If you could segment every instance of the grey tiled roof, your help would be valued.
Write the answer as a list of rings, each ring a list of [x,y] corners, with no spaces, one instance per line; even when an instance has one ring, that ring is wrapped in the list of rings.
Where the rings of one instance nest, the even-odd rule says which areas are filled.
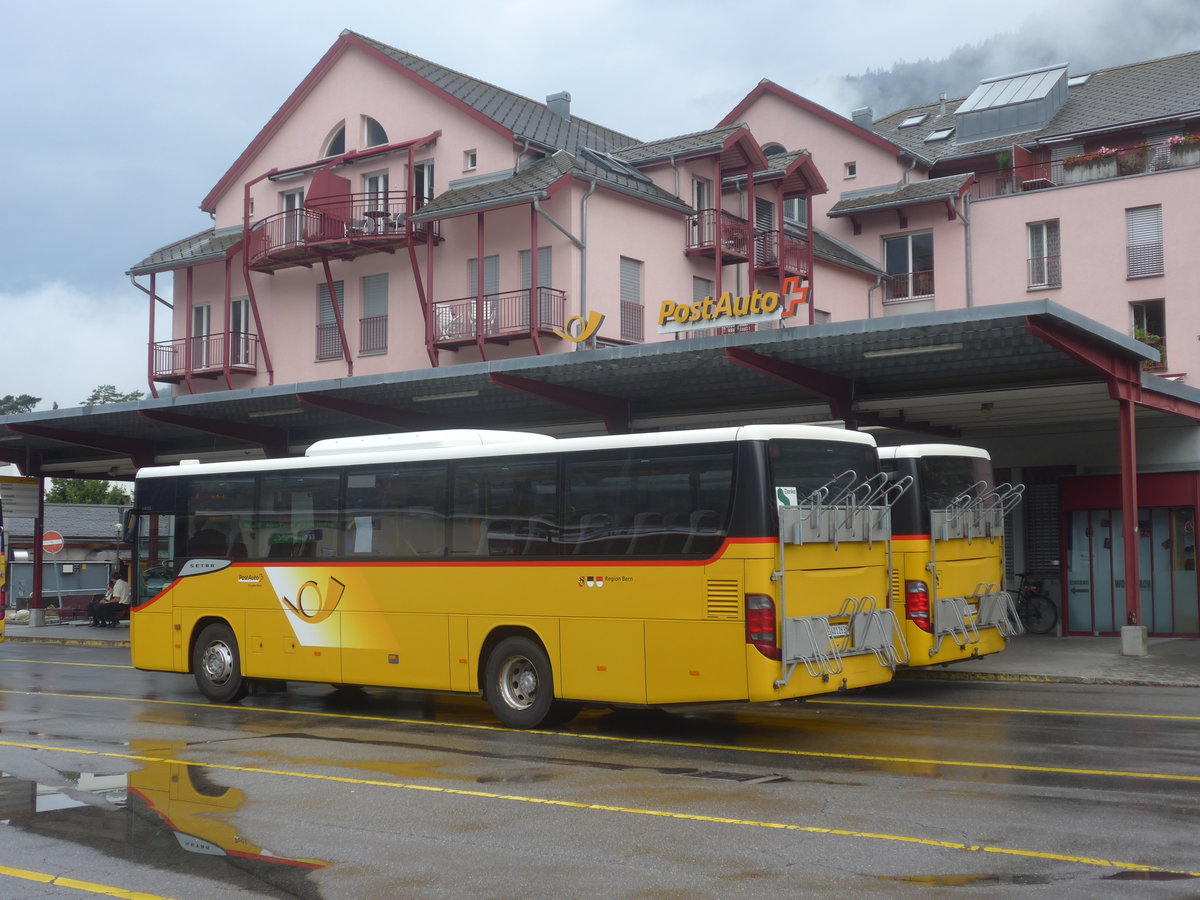
[[[728,138],[745,126],[739,123],[719,128],[642,143],[612,151],[613,155],[626,162],[633,164],[644,164],[652,161],[710,153],[720,150]]]
[[[69,542],[91,539],[116,540],[118,536],[117,526],[121,523],[121,506],[105,504],[64,504],[46,503],[44,531],[59,531]],[[29,518],[17,518],[6,519],[6,527],[10,528],[14,537],[32,539],[34,520]]]
[[[961,194],[963,189],[973,177],[970,173],[914,182],[905,185],[884,187],[879,191],[841,199],[830,209],[828,216],[833,217],[850,215],[855,213],[955,198]]]
[[[813,229],[813,252],[815,258],[857,270],[873,276],[883,275],[887,273],[879,263],[818,229]]]
[[[875,133],[931,161],[972,156],[1009,148],[1014,144],[1028,145],[1042,140],[1070,138],[1144,124],[1167,123],[1200,113],[1200,51],[1098,71],[1091,74],[1086,83],[1068,88],[1066,101],[1046,126],[1023,133],[960,144],[954,135],[944,141],[925,143],[925,138],[936,129],[955,125],[954,114],[966,97],[946,101],[946,114],[941,116],[938,102],[903,109],[874,122]],[[921,112],[929,115],[922,124],[901,129],[898,123]]]
[[[544,103],[535,101],[439,65],[354,32],[346,31],[351,35],[408,69],[416,75],[522,138],[526,138],[544,147],[574,151],[582,145],[605,150],[637,143],[637,139],[603,127],[573,115],[565,119],[551,112]]]
[[[225,258],[229,249],[242,241],[243,227],[239,226],[204,231],[175,242],[159,249],[130,269],[126,274],[139,275],[171,270],[183,265],[188,265]]]
[[[438,196],[411,218],[415,223],[492,208],[502,207],[534,198],[545,199],[548,188],[564,176],[568,175],[596,181],[604,187],[683,212],[691,212],[691,207],[650,182],[607,167],[587,158],[576,158],[563,150],[539,161],[507,178],[450,190]]]

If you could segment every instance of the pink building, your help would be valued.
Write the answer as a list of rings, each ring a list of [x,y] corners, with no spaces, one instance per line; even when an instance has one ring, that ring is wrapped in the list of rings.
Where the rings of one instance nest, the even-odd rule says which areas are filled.
[[[984,80],[966,97],[938,100],[873,121],[870,109],[857,110],[850,122],[764,80],[723,121],[746,123],[760,139],[807,148],[831,189],[814,200],[815,221],[833,237],[879,263],[888,275],[872,293],[868,315],[881,316],[1009,302],[1025,296],[1049,298],[1112,328],[1134,335],[1163,352],[1155,372],[1194,383],[1200,370],[1200,319],[1191,298],[1197,274],[1188,244],[1200,225],[1200,52],[1083,74],[1060,65]],[[850,297],[829,306],[834,316],[858,306]]]
[[[726,328],[753,327],[737,315],[679,322],[659,331],[659,307],[664,300],[680,308],[730,292],[729,304],[808,283],[815,257],[858,280],[874,276],[876,265],[828,239],[815,246],[807,224],[810,197],[826,189],[808,154],[800,150],[768,156],[746,126],[736,124],[646,144],[570,115],[570,95],[556,94],[538,103],[346,31],[201,202],[214,218],[214,229],[164,247],[131,270],[135,276],[174,273],[173,339],[153,345],[149,358],[152,390],[167,382],[186,394],[575,351],[583,322],[599,318],[591,346],[670,339]],[[793,322],[808,324],[808,307]]]

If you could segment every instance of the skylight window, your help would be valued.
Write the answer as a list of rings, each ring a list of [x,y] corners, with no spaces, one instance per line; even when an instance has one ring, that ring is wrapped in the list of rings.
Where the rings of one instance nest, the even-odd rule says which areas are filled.
[[[945,140],[951,136],[955,130],[952,126],[947,128],[940,128],[930,133],[925,139],[925,143],[935,142]]]
[[[909,116],[899,124],[898,128],[905,128],[919,125],[925,121],[928,117],[928,113],[924,113]]]
[[[1068,78],[1067,83],[1068,87],[1074,87],[1086,84],[1090,77],[1090,73],[1085,75],[1072,76]]]

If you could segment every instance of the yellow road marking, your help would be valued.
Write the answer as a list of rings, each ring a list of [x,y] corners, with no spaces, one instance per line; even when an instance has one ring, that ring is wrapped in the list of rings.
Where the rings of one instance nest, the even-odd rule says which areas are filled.
[[[663,818],[711,824],[720,824],[902,843],[951,850],[1000,854],[1017,857],[1066,862],[1105,868],[1173,874],[1200,878],[1200,872],[1184,872],[1136,863],[1039,851],[946,841],[907,835],[867,832],[787,823],[713,816],[656,809],[617,806],[453,788],[254,767],[191,761],[145,755],[75,749],[0,740],[0,745],[37,751],[67,753],[145,763],[171,763],[212,770],[278,776],[324,782],[422,792],[481,799],[526,803],[550,807]]]
[[[0,876],[15,878],[47,885],[67,888],[124,900],[169,900],[163,896],[127,890],[111,886],[16,868],[0,866]]]
[[[541,735],[585,741],[773,755],[790,757],[938,767],[988,769],[1006,771],[1077,775],[1200,783],[1200,775],[1142,772],[1133,771],[1039,766],[1004,763],[883,756],[879,755],[701,743],[574,732],[507,728],[501,726],[365,715],[248,707],[222,706],[208,703],[137,698],[116,698],[112,696],[0,690],[0,695],[6,694],[129,703],[150,704],[257,712],[277,715],[349,720],[491,732],[511,732],[520,734]]]
[[[0,662],[29,663],[33,663],[45,665],[50,665],[84,667],[92,667],[134,670],[131,665],[102,664],[92,663],[39,660],[35,660],[8,658],[0,658]]]
[[[1162,714],[1148,714],[1071,710],[966,706],[943,704],[927,704],[902,702],[819,699],[806,699],[805,704],[816,704],[917,709],[976,712],[1071,716],[1186,721],[1200,721],[1200,715],[1195,716]]]

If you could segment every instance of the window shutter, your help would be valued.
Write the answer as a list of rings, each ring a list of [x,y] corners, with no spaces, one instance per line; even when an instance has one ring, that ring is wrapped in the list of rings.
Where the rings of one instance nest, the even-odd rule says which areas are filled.
[[[1126,210],[1127,220],[1127,243],[1128,277],[1133,277],[1163,274],[1164,269],[1161,206],[1157,205]]]
[[[622,302],[642,304],[642,262],[621,256],[620,261],[620,298]]]
[[[500,259],[498,255],[484,257],[484,294],[499,294],[499,267]],[[469,292],[470,296],[476,296],[478,292],[478,262],[475,258],[468,260],[468,270]]]
[[[692,298],[693,302],[702,301],[706,298],[711,296],[714,286],[713,281],[699,277],[693,276],[693,287]]]
[[[336,322],[327,284],[323,283],[318,285],[319,307],[319,324],[335,324]],[[344,282],[339,280],[334,283],[337,299],[338,312],[344,314]]]
[[[538,275],[539,287],[553,287],[552,264],[552,248],[547,246],[538,248]],[[520,250],[519,255],[521,290],[528,290],[530,286],[530,250]]]
[[[387,295],[388,291],[388,273],[383,273],[363,277],[363,318],[372,318],[387,315],[388,309]]]

